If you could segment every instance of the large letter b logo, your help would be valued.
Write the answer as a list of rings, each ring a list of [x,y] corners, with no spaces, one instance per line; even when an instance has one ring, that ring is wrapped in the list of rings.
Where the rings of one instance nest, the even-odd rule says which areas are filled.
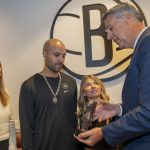
[[[58,38],[63,41],[66,46],[67,50],[67,54],[64,67],[65,71],[77,78],[81,79],[83,75],[92,74],[96,75],[96,76],[104,81],[109,81],[117,78],[124,74],[130,62],[131,57],[134,50],[129,49],[117,50],[117,45],[111,41],[108,41],[106,35],[104,24],[102,20],[102,16],[107,10],[116,5],[121,1],[117,0],[73,0],[71,1],[69,0],[60,8],[55,17],[52,25],[51,30],[50,37]],[[126,2],[133,4],[140,12],[142,16],[143,14],[139,7],[134,1],[126,0]]]

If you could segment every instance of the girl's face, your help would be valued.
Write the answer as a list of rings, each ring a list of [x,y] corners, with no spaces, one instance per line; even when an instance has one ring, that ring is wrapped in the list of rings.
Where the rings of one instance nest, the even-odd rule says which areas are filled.
[[[90,99],[99,97],[101,93],[101,89],[100,86],[95,82],[97,81],[93,81],[95,80],[88,78],[90,79],[86,79],[88,80],[84,83],[84,96],[86,96]]]

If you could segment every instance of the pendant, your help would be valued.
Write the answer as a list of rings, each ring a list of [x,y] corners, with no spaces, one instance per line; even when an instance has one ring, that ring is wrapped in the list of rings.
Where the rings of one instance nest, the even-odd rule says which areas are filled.
[[[54,96],[53,99],[53,103],[57,103],[57,97]]]

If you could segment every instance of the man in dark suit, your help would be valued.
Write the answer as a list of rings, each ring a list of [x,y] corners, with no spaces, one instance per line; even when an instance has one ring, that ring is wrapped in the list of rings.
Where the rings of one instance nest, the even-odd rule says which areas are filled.
[[[76,137],[79,141],[89,145],[93,145],[100,140],[104,138],[109,145],[113,147],[119,144],[123,144],[123,150],[150,150],[150,71],[149,67],[150,63],[150,27],[147,28],[144,26],[142,18],[139,13],[134,7],[127,3],[122,3],[109,10],[103,17],[105,23],[107,35],[107,38],[114,41],[118,45],[120,49],[127,48],[134,48],[134,52],[129,66],[124,85],[122,93],[122,105],[116,104],[106,104],[96,112],[96,115],[103,120],[110,117],[116,116],[120,114],[120,118],[114,122],[102,128],[95,128],[79,135],[80,136]]]

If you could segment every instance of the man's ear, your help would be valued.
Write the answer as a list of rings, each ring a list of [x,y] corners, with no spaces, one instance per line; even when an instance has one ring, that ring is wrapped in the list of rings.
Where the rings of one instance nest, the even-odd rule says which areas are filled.
[[[125,13],[124,16],[124,21],[128,24],[130,24],[132,19],[133,19],[133,16],[129,13]]]
[[[45,50],[43,50],[43,54],[44,60],[47,56],[47,51]]]

